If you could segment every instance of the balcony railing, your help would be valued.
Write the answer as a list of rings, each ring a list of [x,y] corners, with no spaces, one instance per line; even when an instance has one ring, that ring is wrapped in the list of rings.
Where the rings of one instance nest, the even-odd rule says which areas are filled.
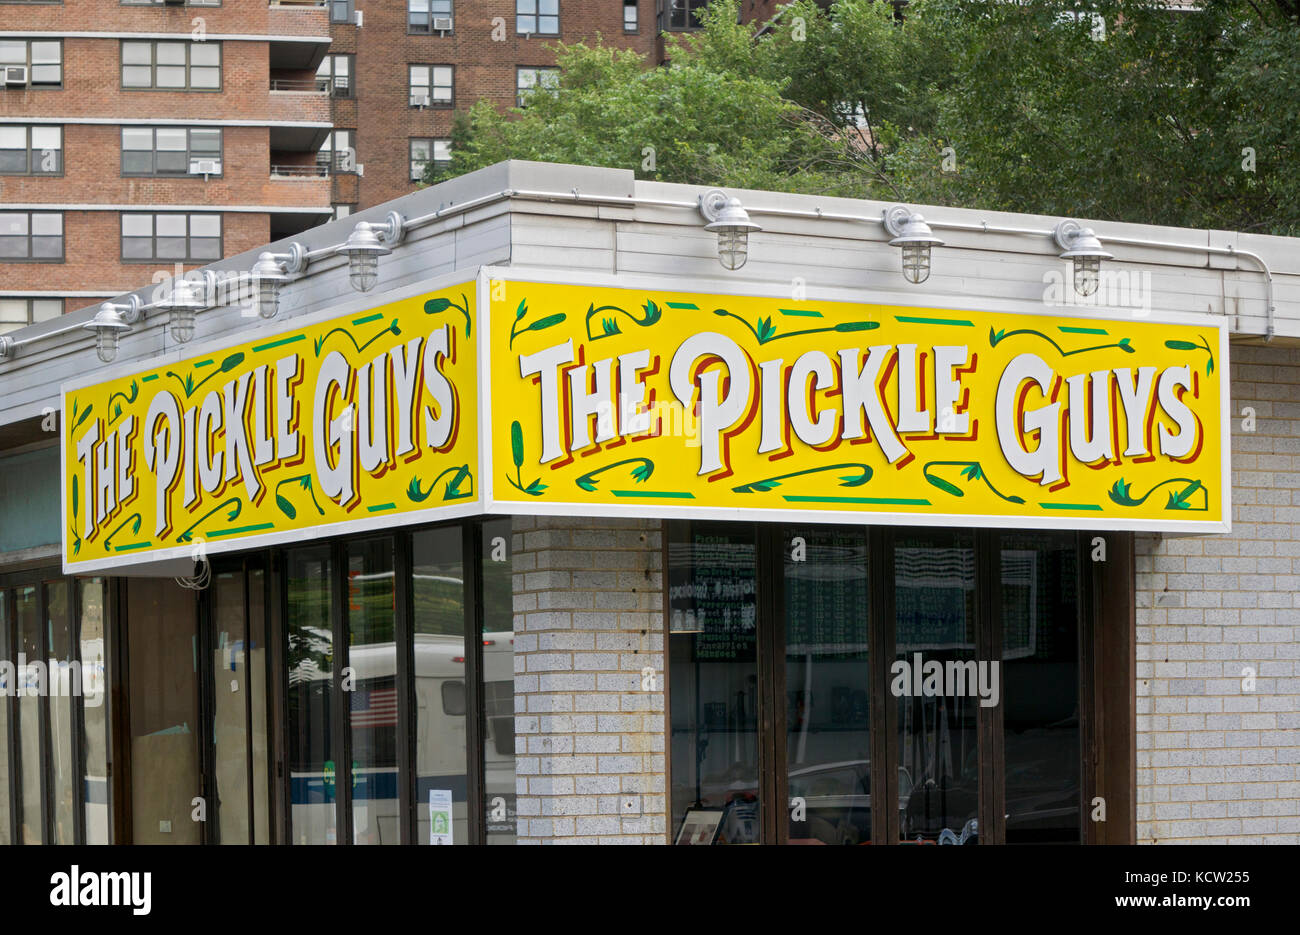
[[[351,97],[350,79],[342,76],[335,76],[334,78],[322,77],[311,79],[290,79],[274,78],[270,79],[270,91],[280,91],[331,94],[336,97]]]
[[[301,178],[328,178],[330,173],[330,165],[319,163],[315,165],[279,165],[271,164],[270,173],[272,177]]]

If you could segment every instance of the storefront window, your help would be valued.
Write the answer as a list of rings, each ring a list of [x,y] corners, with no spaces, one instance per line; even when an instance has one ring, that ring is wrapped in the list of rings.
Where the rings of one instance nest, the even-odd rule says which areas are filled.
[[[462,557],[462,530],[456,526],[416,532],[412,538],[413,575],[412,579],[416,746],[416,844],[468,843],[467,706],[464,576]]]
[[[82,721],[81,744],[84,774],[83,778],[84,834],[86,844],[109,844],[109,812],[107,750],[107,712],[104,578],[90,578],[77,580],[80,609],[78,646],[81,669],[82,699]]]
[[[247,743],[246,698],[250,688],[244,651],[247,639],[243,571],[218,572],[212,579],[213,620],[212,633],[213,685],[213,758],[217,798],[216,805],[219,841],[224,844],[248,843],[248,813],[249,795]]]
[[[753,528],[695,522],[669,543],[669,641],[672,778],[671,800],[674,836],[690,809],[723,809],[718,843],[758,843],[760,830],[757,637],[756,548]]]
[[[42,766],[40,698],[48,679],[40,643],[41,622],[37,586],[23,586],[15,589],[17,648],[16,664],[19,696],[17,700],[18,756],[18,799],[19,837],[22,844],[44,844],[42,801]]]
[[[80,689],[80,667],[72,665],[75,660],[72,633],[70,584],[66,579],[45,583],[47,660],[49,684],[48,688],[50,732],[49,749],[52,836],[52,844],[76,844],[74,817],[77,807],[77,769],[74,761],[75,747],[72,734],[77,698],[74,692]]]
[[[199,755],[200,732],[197,628],[194,593],[166,578],[126,578],[127,611],[124,623],[129,660],[127,672],[130,700],[131,799],[134,843],[200,844],[203,822],[195,820],[193,799],[204,794]]]
[[[486,840],[488,844],[514,844],[517,829],[515,762],[514,660],[513,655],[514,633],[511,520],[504,519],[485,522],[482,527],[482,586],[483,618],[482,675],[485,731],[483,761],[486,819]]]
[[[245,652],[249,684],[248,699],[249,728],[252,765],[253,844],[265,844],[271,841],[268,789],[268,771],[267,650],[268,644],[267,628],[265,571],[259,567],[247,570],[249,634]]]
[[[334,663],[331,581],[332,567],[329,547],[290,551],[287,560],[287,616],[288,722],[292,841],[298,844],[337,844],[335,769],[330,708]]]
[[[860,528],[802,527],[784,530],[784,588],[787,769],[790,803],[789,843],[828,844],[865,844],[871,842],[869,600],[866,531]]]
[[[348,666],[351,676],[343,681],[351,734],[351,799],[353,844],[399,844],[399,818],[397,730],[398,703],[397,658],[394,625],[394,580],[392,539],[385,538],[349,543],[347,549]]]
[[[943,680],[949,671],[968,674],[977,658],[975,623],[975,555],[972,534],[963,533],[933,537],[913,536],[897,538],[894,550],[896,625],[896,661],[902,665],[890,690],[897,696],[900,797],[907,790],[900,830],[901,840],[971,843],[978,834],[979,768],[977,719],[980,699],[973,692],[948,690]]]
[[[1079,843],[1081,839],[1079,666],[1078,557],[1072,534],[1021,533],[1004,535],[1001,542],[1001,582],[1006,843]]]

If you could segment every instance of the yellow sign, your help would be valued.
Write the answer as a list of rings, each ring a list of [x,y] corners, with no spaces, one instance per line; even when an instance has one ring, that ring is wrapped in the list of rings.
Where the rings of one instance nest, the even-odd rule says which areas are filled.
[[[1172,325],[1136,315],[1110,320],[1069,309],[1067,315],[996,313],[882,305],[495,279],[488,283],[491,327],[479,339],[490,348],[491,460],[484,469],[489,509],[495,512],[776,519],[964,525],[1225,531],[1229,524],[1226,436],[1226,334],[1218,324]]]
[[[63,388],[63,487],[64,565],[71,571],[88,571],[134,561],[180,557],[202,549],[214,552],[330,534],[475,512],[479,508],[475,283],[471,281],[181,359],[173,357],[152,369],[85,386]]]

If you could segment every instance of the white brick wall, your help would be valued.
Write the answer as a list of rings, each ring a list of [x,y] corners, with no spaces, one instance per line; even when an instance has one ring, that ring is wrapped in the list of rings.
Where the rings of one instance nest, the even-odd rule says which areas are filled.
[[[516,517],[513,521],[517,813],[519,843],[666,843],[661,535],[659,521]],[[654,668],[654,690],[643,690],[643,667]]]
[[[1233,532],[1227,536],[1181,538],[1137,537],[1137,840],[1141,843],[1300,843],[1300,349],[1233,345],[1231,367],[1233,500]],[[1243,691],[1243,669],[1255,669],[1255,691]],[[1256,412],[1253,432],[1243,426],[1245,406]]]

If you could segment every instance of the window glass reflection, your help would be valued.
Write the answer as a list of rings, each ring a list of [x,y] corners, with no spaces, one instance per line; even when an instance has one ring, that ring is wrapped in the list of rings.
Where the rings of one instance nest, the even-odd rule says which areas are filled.
[[[467,712],[465,702],[464,580],[460,526],[416,532],[413,537],[413,587],[416,759],[417,779],[415,805],[417,820],[416,844],[464,844],[468,842],[467,782]]]
[[[292,842],[299,844],[337,844],[337,829],[334,755],[331,740],[330,687],[333,677],[334,658],[330,580],[332,569],[328,548],[291,550],[286,564],[287,604],[288,734],[290,773]]]
[[[20,694],[17,700],[17,751],[19,840],[25,844],[44,844],[42,810],[42,786],[40,696],[44,691],[48,676],[40,644],[41,624],[38,591],[34,585],[15,588],[17,656],[15,663]]]
[[[866,533],[863,529],[813,527],[785,529],[784,590],[787,760],[789,797],[796,804],[790,809],[789,842],[795,844],[867,844],[871,842],[868,616],[869,606]]]
[[[671,709],[672,807],[670,838],[675,840],[689,807],[725,809],[716,843],[758,843],[760,828],[758,792],[758,716],[756,550],[753,528],[703,523],[670,525],[669,562],[669,649]]]
[[[72,730],[77,698],[74,693],[73,680],[80,681],[79,666],[75,666],[70,599],[70,582],[66,580],[45,582],[47,663],[48,669],[49,744],[48,748],[52,844],[75,844],[74,816],[78,806],[76,794],[77,778]]]
[[[343,693],[348,710],[351,734],[352,772],[351,783],[353,844],[400,844],[397,743],[398,688],[396,674],[393,550],[391,538],[349,543],[347,579],[348,663],[354,680],[350,690]]]
[[[109,844],[109,798],[107,756],[107,715],[105,613],[105,581],[102,577],[77,580],[80,609],[78,646],[81,669],[82,695],[82,731],[84,832],[86,844]]]
[[[1001,577],[1006,843],[1080,843],[1081,837],[1078,630],[1078,558],[1072,534],[1018,533],[1001,536]]]
[[[975,558],[972,535],[961,533],[948,536],[897,538],[895,550],[896,664],[891,670],[890,691],[897,696],[898,721],[899,793],[903,801],[899,837],[907,842],[978,843],[978,737],[976,729],[980,698],[967,682],[978,671],[967,664],[976,661]],[[964,686],[957,691],[956,675],[961,674]]]
[[[16,674],[0,666],[0,845],[11,844],[11,819],[9,793],[11,775],[8,743],[10,722],[10,706],[7,700],[15,691]],[[14,654],[10,653],[9,638],[11,620],[10,615],[9,594],[7,590],[0,589],[0,659],[14,660]]]

